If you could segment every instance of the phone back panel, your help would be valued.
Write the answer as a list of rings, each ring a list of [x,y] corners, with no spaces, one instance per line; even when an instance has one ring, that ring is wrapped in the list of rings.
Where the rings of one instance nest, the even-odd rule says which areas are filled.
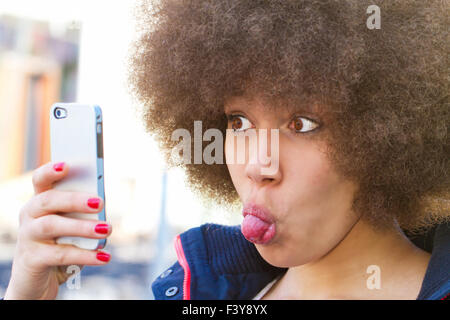
[[[67,176],[53,185],[54,189],[65,191],[84,192],[96,194],[104,200],[103,152],[102,139],[102,117],[101,110],[98,106],[77,104],[73,103],[57,103],[52,106],[50,114],[51,138],[51,156],[52,162],[66,162],[70,168]],[[106,240],[102,239],[93,239],[77,237],[61,237],[57,239],[57,243],[64,244],[72,244],[85,249],[90,249],[94,250],[105,246]],[[60,214],[68,217],[82,219],[105,220],[105,206],[100,214],[92,214],[76,212]],[[67,112],[66,117],[57,119],[54,113],[56,107],[64,108]]]

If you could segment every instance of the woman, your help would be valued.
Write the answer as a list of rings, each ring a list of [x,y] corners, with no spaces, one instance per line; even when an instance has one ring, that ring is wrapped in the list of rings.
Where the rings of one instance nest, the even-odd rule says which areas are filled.
[[[450,277],[448,269],[450,241],[448,195],[449,188],[448,99],[448,44],[445,21],[446,4],[441,1],[392,1],[380,5],[381,29],[368,29],[370,1],[270,1],[260,0],[202,1],[182,1],[166,0],[152,9],[149,2],[143,2],[140,17],[144,31],[134,48],[130,66],[130,79],[133,91],[146,108],[143,116],[149,132],[154,133],[169,164],[184,166],[191,187],[202,199],[233,208],[242,205],[244,218],[241,227],[204,225],[181,234],[175,241],[178,261],[155,281],[152,286],[156,299],[444,299],[450,291]],[[98,265],[103,263],[91,252],[55,245],[53,238],[63,235],[107,237],[112,229],[108,227],[104,236],[95,232],[95,223],[64,220],[48,213],[59,211],[89,211],[85,204],[89,195],[57,193],[51,189],[51,183],[64,177],[68,168],[57,174],[48,164],[36,170],[33,180],[37,194],[22,211],[21,230],[10,283],[4,298],[54,298],[63,274],[59,266],[74,264]],[[194,136],[194,121],[200,120],[204,129],[217,128],[225,136],[224,147],[226,164],[191,161],[175,163],[172,150],[178,142],[171,138],[175,130],[185,128]],[[267,133],[260,129],[276,130],[267,140],[269,144],[255,146],[233,143],[252,131],[260,138]],[[434,236],[432,245],[427,247],[417,239],[414,244],[405,233]],[[245,156],[242,163],[233,159],[238,154]],[[269,155],[270,162],[261,161],[263,155]],[[277,170],[267,170],[275,161]]]

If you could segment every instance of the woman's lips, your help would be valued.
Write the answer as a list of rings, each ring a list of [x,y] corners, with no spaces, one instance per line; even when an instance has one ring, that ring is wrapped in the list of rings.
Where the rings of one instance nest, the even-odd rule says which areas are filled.
[[[241,230],[244,236],[247,240],[252,242],[256,244],[266,244],[270,242],[274,237],[276,232],[275,228],[275,224],[272,219],[269,212],[264,208],[260,206],[253,204],[247,204],[244,208],[243,212],[244,218],[241,226]]]

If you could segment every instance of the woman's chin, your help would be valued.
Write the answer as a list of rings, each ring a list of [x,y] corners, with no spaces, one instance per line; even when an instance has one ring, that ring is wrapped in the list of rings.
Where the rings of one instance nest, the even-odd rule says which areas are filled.
[[[310,257],[306,256],[298,255],[293,254],[291,250],[282,249],[277,241],[273,241],[268,244],[260,245],[255,243],[255,246],[262,258],[268,263],[273,266],[281,268],[288,268],[298,266],[313,261]]]

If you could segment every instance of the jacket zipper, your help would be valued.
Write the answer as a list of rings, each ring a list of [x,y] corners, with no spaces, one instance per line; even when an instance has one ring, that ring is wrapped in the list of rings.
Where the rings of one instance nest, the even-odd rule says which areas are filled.
[[[191,274],[189,266],[185,256],[181,241],[180,235],[177,235],[175,239],[175,248],[177,256],[178,261],[182,267],[184,271],[183,290],[183,300],[190,300],[190,284]]]

